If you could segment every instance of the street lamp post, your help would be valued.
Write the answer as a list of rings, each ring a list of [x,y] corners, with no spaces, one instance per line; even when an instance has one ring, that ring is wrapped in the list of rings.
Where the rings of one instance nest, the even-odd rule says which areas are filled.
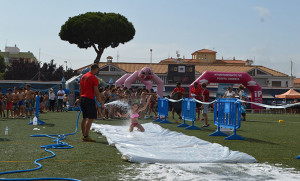
[[[67,61],[64,61],[64,62],[66,65],[66,72],[67,70]]]
[[[150,49],[150,64],[152,67],[152,49]]]

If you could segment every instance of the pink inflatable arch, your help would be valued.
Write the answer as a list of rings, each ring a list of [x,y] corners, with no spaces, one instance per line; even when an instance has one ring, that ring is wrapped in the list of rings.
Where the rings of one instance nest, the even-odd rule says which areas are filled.
[[[251,94],[251,102],[263,103],[262,102],[262,89],[260,85],[247,73],[233,72],[221,72],[205,71],[202,75],[193,82],[189,87],[189,93],[191,96],[191,90],[193,86],[194,82],[198,82],[200,86],[203,82],[204,82],[208,84],[212,82],[213,83],[226,83],[243,84],[246,88],[250,90]],[[261,109],[261,106],[251,105],[253,109]]]
[[[153,71],[150,67],[145,67],[140,70],[141,71],[136,71],[132,74],[126,73],[128,74],[123,75],[121,78],[116,81],[116,85],[120,87],[124,84],[125,87],[130,88],[132,83],[133,83],[137,80],[141,81],[146,87],[146,89],[150,90],[152,88],[152,84],[151,80],[156,83],[157,87],[157,94],[161,97],[163,97],[163,86],[164,88],[163,80],[160,79]]]

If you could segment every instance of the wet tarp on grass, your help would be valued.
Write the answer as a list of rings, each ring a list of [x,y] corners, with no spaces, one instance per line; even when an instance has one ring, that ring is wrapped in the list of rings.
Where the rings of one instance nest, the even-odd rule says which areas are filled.
[[[205,141],[193,136],[188,136],[177,132],[162,128],[161,126],[151,123],[142,124],[146,131],[144,132],[134,131],[130,133],[128,130],[129,126],[117,126],[97,124],[93,124],[92,128],[95,132],[100,133],[107,138],[109,144],[115,146],[121,153],[123,158],[131,162],[144,163],[253,163],[257,162],[255,158],[245,153],[237,151],[233,151],[228,148],[216,143],[212,143]]]

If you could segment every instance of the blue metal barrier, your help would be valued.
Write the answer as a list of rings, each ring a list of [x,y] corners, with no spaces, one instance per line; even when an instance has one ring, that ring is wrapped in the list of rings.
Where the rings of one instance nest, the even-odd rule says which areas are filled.
[[[218,127],[216,132],[213,133],[208,136],[228,136],[224,139],[226,140],[244,140],[246,139],[236,134],[236,129],[240,128],[241,122],[241,102],[237,102],[237,98],[221,98],[223,99],[219,99],[215,102],[214,109],[214,124]],[[223,133],[220,129],[220,127],[233,129],[233,134],[229,136],[227,134]]]
[[[183,124],[176,126],[179,127],[186,127],[183,129],[192,130],[200,130],[200,128],[195,126],[194,127],[194,122],[196,119],[196,101],[192,98],[184,98],[182,101],[182,114]],[[185,121],[191,121],[192,123],[192,125],[187,125]]]
[[[39,125],[43,125],[46,123],[42,121],[39,119],[39,97],[40,96],[36,95],[35,106],[35,116],[37,119],[37,124]],[[29,125],[33,125],[33,121],[32,120],[29,124]]]
[[[171,122],[167,120],[167,118],[169,110],[168,99],[164,98],[160,98],[162,97],[158,98],[158,119],[157,119],[152,122],[166,123],[171,124]]]

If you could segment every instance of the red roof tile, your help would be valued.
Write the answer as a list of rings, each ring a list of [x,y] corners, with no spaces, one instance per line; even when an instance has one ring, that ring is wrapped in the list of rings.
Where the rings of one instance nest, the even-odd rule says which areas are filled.
[[[215,54],[218,52],[206,49],[202,49],[197,51],[196,51],[193,53],[191,54],[193,55],[197,53],[211,53]]]
[[[300,78],[295,78],[293,81],[294,84],[300,84]]]

